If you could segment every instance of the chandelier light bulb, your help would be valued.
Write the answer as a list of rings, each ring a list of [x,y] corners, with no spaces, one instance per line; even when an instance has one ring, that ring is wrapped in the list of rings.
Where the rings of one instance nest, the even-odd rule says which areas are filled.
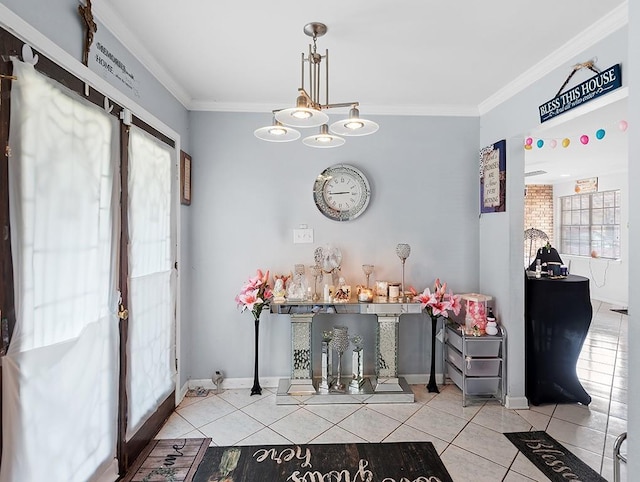
[[[371,134],[377,131],[379,127],[377,123],[359,117],[359,110],[355,107],[351,107],[348,118],[331,124],[330,131],[338,135],[351,136],[362,136]]]
[[[254,131],[254,135],[258,138],[270,142],[288,142],[296,140],[300,138],[300,134],[297,130],[284,126],[276,120],[274,119],[272,125],[260,128]]]
[[[303,139],[303,143],[308,146],[312,147],[321,148],[329,148],[341,146],[345,143],[344,139],[338,136],[333,135],[328,132],[328,126],[326,124],[321,125],[320,134],[307,137],[308,138]]]
[[[268,130],[269,134],[276,136],[281,136],[285,135],[287,131],[282,127],[281,127],[277,126],[279,127],[274,127]]]
[[[291,113],[291,116],[296,118],[299,119],[307,119],[311,117],[312,116],[311,112],[307,111],[308,110],[297,109]]]
[[[364,123],[360,121],[350,121],[344,124],[344,126],[348,129],[354,130],[359,129],[364,127]]]

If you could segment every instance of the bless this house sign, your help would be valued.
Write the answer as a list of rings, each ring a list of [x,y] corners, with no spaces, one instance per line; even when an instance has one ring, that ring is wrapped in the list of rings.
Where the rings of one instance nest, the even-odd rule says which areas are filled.
[[[573,88],[562,93],[558,93],[556,97],[539,106],[540,123],[544,122],[556,116],[594,99],[602,95],[610,92],[622,86],[620,64],[617,64],[597,74]]]

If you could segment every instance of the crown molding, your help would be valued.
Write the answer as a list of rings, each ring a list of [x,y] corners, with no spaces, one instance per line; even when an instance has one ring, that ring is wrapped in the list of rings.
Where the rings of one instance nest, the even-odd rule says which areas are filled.
[[[100,21],[129,52],[188,110],[191,99],[187,92],[177,83],[173,76],[156,61],[154,57],[129,29],[123,26],[123,24],[108,2],[97,2],[93,7],[93,12]]]
[[[464,117],[479,117],[479,112],[477,106],[469,105],[431,105],[427,106],[415,105],[368,105],[360,106],[361,114],[364,118],[370,115],[423,116],[441,116]],[[192,101],[188,106],[189,110],[196,111],[229,112],[264,113],[272,113],[275,104],[239,103],[227,103],[203,101]]]
[[[574,37],[554,52],[533,66],[504,87],[479,104],[478,109],[481,116],[485,114],[558,68],[563,67],[586,49],[592,46],[618,30],[628,24],[628,0],[620,5],[584,31]]]

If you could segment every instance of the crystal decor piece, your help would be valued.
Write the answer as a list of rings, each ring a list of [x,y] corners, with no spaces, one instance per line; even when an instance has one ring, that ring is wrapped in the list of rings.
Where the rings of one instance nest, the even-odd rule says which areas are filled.
[[[344,326],[334,326],[333,331],[333,335],[329,345],[338,353],[337,372],[335,383],[333,384],[332,391],[343,392],[345,391],[345,385],[341,381],[341,368],[342,356],[350,344],[348,336],[348,328]]]

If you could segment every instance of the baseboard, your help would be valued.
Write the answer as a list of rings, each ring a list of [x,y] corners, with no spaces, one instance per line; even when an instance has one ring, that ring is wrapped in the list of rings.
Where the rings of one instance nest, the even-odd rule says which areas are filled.
[[[222,389],[250,389],[253,385],[253,378],[225,378],[222,384]],[[211,379],[191,379],[180,390],[181,400],[189,389],[200,387],[207,389],[215,389],[216,387]],[[429,378],[429,374],[412,374],[408,375],[400,375],[411,385],[427,385]],[[288,378],[285,376],[280,377],[260,377],[260,383],[263,388],[277,388],[281,378]],[[443,384],[443,374],[437,372],[435,381],[439,384]],[[369,377],[374,376],[369,374]]]
[[[529,409],[528,399],[525,397],[510,397],[508,394],[505,398],[505,408],[512,409]]]
[[[224,389],[250,389],[253,385],[253,378],[225,378],[222,383],[221,388]],[[200,387],[207,389],[215,389],[216,386],[211,379],[194,379],[187,381],[188,389]],[[260,385],[264,388],[277,388],[279,382],[282,377],[260,377]]]
[[[425,385],[428,383],[430,375],[428,374],[410,374],[406,375],[399,375],[406,380],[409,385]],[[442,373],[436,373],[436,384],[443,384],[444,377]]]

